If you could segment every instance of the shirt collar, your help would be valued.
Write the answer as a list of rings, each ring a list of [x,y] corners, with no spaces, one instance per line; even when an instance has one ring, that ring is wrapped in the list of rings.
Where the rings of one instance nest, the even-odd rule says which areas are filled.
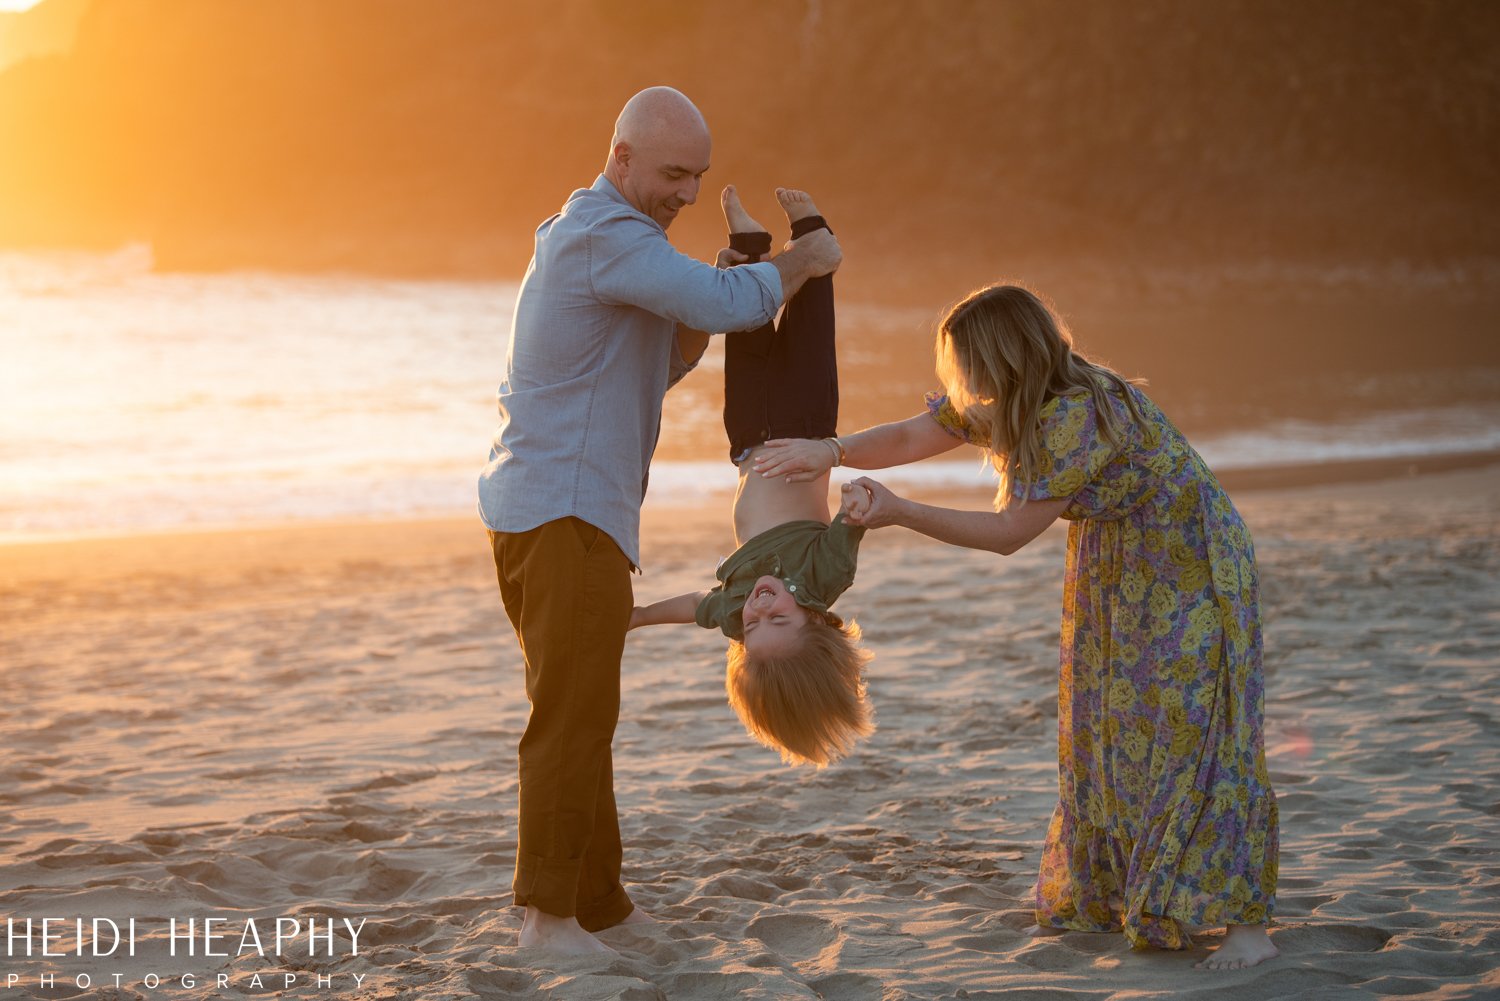
[[[613,201],[625,207],[642,219],[661,229],[660,224],[631,205],[615,185],[609,180],[605,174],[600,173],[589,190],[603,195]]]
[[[591,187],[592,191],[602,194],[621,204],[629,206],[628,202],[606,175],[601,172]]]

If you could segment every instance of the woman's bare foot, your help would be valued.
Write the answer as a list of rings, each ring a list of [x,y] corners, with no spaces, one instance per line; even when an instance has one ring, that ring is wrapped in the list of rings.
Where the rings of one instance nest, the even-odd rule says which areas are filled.
[[[1194,966],[1199,969],[1220,970],[1249,968],[1280,954],[1268,937],[1265,925],[1228,925],[1223,943],[1208,956]]]
[[[805,192],[797,189],[777,188],[775,192],[777,199],[787,216],[789,222],[794,223],[800,219],[819,214],[810,196]]]
[[[560,917],[549,914],[527,905],[518,943],[521,947],[544,949],[566,955],[605,954],[615,955],[615,950],[597,939],[581,927],[575,917]]]
[[[721,205],[727,224],[728,232],[732,234],[745,233],[759,233],[768,232],[766,228],[749,216],[742,205],[734,185],[726,185],[721,194]]]

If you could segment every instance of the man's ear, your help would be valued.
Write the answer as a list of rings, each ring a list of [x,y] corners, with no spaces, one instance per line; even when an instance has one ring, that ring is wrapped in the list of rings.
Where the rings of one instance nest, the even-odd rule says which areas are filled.
[[[629,162],[632,152],[629,144],[623,140],[615,144],[612,150],[612,156],[619,170],[623,173],[628,170]]]

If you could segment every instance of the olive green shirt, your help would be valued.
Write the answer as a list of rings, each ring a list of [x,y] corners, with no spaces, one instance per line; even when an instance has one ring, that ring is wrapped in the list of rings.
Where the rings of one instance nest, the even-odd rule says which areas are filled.
[[[719,628],[730,639],[743,640],[742,608],[758,578],[769,575],[780,578],[799,605],[825,612],[854,581],[858,545],[867,528],[846,523],[841,512],[830,525],[814,520],[790,521],[755,536],[722,562],[715,574],[721,584],[707,593],[696,608],[696,623],[707,629]]]

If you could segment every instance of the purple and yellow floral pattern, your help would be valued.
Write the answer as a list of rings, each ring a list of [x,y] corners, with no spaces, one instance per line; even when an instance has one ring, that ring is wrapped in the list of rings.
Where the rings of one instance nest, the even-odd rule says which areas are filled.
[[[1133,947],[1190,948],[1187,925],[1259,924],[1273,911],[1278,862],[1278,810],[1264,759],[1262,639],[1256,561],[1250,532],[1210,469],[1169,419],[1134,385],[1130,392],[1144,419],[1137,422],[1118,393],[1108,397],[1124,441],[1112,446],[1100,432],[1094,399],[1087,393],[1054,397],[1040,412],[1040,467],[1034,480],[1011,486],[1017,499],[1073,498],[1062,517],[1070,521],[1061,636],[1059,694],[1059,801],[1050,823],[1034,896],[1038,924],[1084,931],[1123,930]],[[945,430],[972,443],[983,444],[984,430],[971,428],[940,393],[928,393],[928,409]]]

